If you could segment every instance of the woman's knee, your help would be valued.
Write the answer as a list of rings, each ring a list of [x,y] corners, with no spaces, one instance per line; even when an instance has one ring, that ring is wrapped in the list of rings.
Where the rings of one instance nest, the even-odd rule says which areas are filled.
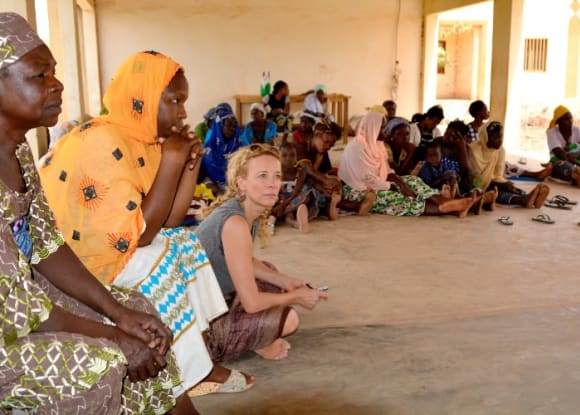
[[[299,317],[296,311],[292,308],[291,308],[288,313],[285,320],[282,332],[282,336],[287,336],[297,331],[297,330],[299,326]]]

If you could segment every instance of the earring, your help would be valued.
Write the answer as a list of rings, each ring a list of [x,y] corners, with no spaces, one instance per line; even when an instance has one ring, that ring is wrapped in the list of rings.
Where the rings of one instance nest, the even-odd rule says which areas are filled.
[[[241,202],[245,201],[246,197],[244,194],[240,194],[237,196],[237,200],[240,202]]]

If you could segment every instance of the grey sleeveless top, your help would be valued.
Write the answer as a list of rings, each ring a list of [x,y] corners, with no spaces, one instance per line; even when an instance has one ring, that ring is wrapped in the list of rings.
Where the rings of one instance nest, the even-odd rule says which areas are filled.
[[[197,228],[195,232],[205,250],[214,271],[223,294],[228,295],[235,292],[235,288],[233,283],[226,263],[222,239],[222,231],[224,223],[232,216],[237,215],[247,218],[238,200],[236,199],[230,199],[216,209],[206,218],[202,222]],[[259,225],[259,219],[253,223],[252,230],[252,240],[256,237]]]

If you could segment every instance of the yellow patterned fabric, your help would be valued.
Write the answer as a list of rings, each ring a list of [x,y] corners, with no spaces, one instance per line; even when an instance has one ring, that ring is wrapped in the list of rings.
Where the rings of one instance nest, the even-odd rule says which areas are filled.
[[[161,95],[177,71],[183,68],[169,58],[156,52],[143,52],[135,55],[123,63],[116,73],[104,97],[104,102],[109,111],[108,115],[94,119],[76,128],[58,142],[39,170],[48,201],[66,240],[85,265],[101,282],[110,283],[125,266],[134,253],[145,225],[141,209],[142,200],[149,191],[155,178],[161,158],[161,148],[157,141],[157,115]]]

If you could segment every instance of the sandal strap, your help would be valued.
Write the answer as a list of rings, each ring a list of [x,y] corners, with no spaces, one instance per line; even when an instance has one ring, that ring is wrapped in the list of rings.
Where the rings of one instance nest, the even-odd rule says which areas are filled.
[[[566,197],[562,195],[555,195],[553,198],[553,200],[555,200],[561,203],[562,203],[566,204],[570,202],[569,198]]]

